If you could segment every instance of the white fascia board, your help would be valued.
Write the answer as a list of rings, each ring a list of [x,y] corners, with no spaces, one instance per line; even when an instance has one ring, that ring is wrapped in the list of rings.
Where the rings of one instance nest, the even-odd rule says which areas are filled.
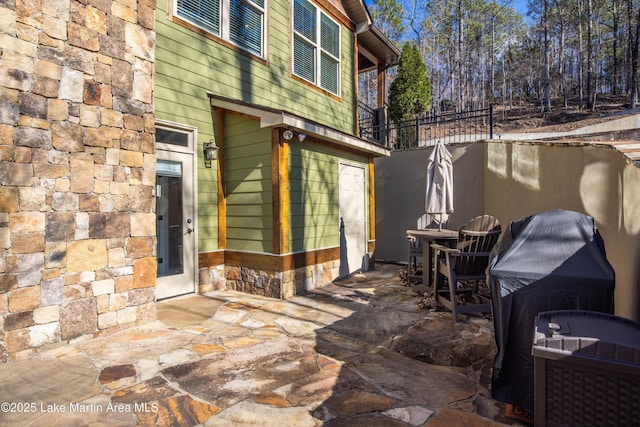
[[[210,100],[213,107],[224,109],[255,117],[260,119],[260,127],[271,127],[282,123],[283,117],[283,113],[279,112],[274,112],[238,103],[217,98],[211,97]]]
[[[283,114],[284,120],[282,125],[294,128],[299,131],[318,138],[329,141],[341,146],[353,148],[382,156],[390,156],[390,150],[379,145],[373,144],[359,138],[342,133],[330,128],[314,123],[305,120],[291,115]]]

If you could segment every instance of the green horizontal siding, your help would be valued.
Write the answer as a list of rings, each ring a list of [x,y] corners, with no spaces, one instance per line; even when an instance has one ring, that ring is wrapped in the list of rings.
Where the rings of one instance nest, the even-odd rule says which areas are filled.
[[[328,214],[319,214],[314,212],[311,216],[292,215],[291,220],[291,235],[296,236],[299,247],[293,250],[308,250],[337,245],[334,241],[339,235],[339,223],[335,211]]]
[[[206,172],[200,170],[198,182],[198,245],[199,251],[204,252],[218,249],[218,229],[217,186],[215,178],[209,171],[215,171],[215,169],[207,169]],[[198,161],[200,169],[202,162],[202,157]]]
[[[227,219],[227,226],[230,228],[234,228],[241,229],[239,228],[254,229],[267,229],[271,226],[270,222],[270,218],[250,216],[244,216],[238,215]]]
[[[168,18],[167,5],[174,3],[158,0],[156,15],[156,72],[155,105],[157,118],[198,128],[198,204],[199,250],[203,252],[218,249],[218,211],[216,162],[206,169],[202,157],[202,143],[214,139],[215,117],[207,93],[289,112],[350,134],[355,128],[353,35],[347,27],[342,27],[341,76],[341,98],[337,99],[291,76],[289,1],[275,0],[268,2],[267,54],[264,61],[259,61],[175,23]],[[225,125],[225,187],[227,206],[227,248],[271,253],[273,244],[273,219],[271,171],[271,129],[260,129],[256,121],[244,117],[228,115]],[[338,211],[338,161],[347,157],[354,161],[364,161],[359,157],[326,148],[320,149],[309,143],[303,151],[292,150],[291,163],[291,250],[315,249],[339,244],[336,229]]]
[[[340,162],[345,160],[355,163],[366,165],[368,160],[363,157],[315,144],[291,144],[290,165],[290,247],[293,252],[335,246],[339,246],[339,190],[338,186]]]
[[[260,129],[258,121],[235,115],[228,114],[225,120],[225,159],[226,171],[225,186],[227,206],[227,247],[231,249],[261,252],[273,252],[273,203],[271,173],[271,129]]]
[[[262,167],[263,168],[251,168],[243,170],[235,169],[226,172],[226,180],[238,181],[243,179],[256,180],[271,180],[271,169]]]
[[[303,217],[311,212],[316,216],[327,215],[331,215],[335,213],[333,210],[337,194],[337,187],[335,195],[331,194],[323,194],[317,191],[313,192],[293,192],[290,196],[292,201],[298,201],[299,203],[292,204],[290,211],[292,219],[292,223],[295,224],[293,220],[297,217]],[[313,193],[313,199],[308,197]]]
[[[330,96],[294,78],[290,74],[289,1],[270,1],[267,16],[269,21],[266,63],[254,59],[211,39],[204,37],[193,31],[170,21],[166,13],[167,2],[159,0],[157,4],[156,21],[156,78],[157,82],[156,103],[161,112],[169,113],[174,116],[205,123],[212,121],[206,117],[208,91],[217,95],[287,111],[351,134],[355,128],[354,81],[354,66],[352,62],[354,49],[353,35],[347,27],[342,27],[341,99]]]
[[[166,2],[160,0],[157,4],[156,21],[156,85],[154,89],[156,119],[197,127],[198,134],[197,146],[198,190],[197,202],[198,206],[198,251],[203,252],[219,249],[218,236],[218,220],[217,173],[216,162],[212,162],[212,168],[205,168],[202,156],[202,142],[214,139],[214,124],[209,100],[206,94],[208,84],[206,79],[198,75],[189,62],[185,62],[182,57],[168,50],[167,46],[181,46],[179,50],[193,53],[184,39],[176,44],[173,40],[183,38],[183,33],[166,19]]]

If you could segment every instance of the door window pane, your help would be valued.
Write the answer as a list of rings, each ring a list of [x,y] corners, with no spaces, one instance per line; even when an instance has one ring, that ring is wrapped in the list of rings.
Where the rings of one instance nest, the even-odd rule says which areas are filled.
[[[164,143],[174,145],[185,147],[189,147],[189,134],[187,133],[156,127],[156,142],[160,143]]]
[[[294,30],[299,33],[310,41],[315,42],[316,40],[316,9],[312,4],[305,0],[295,0],[294,5]]]
[[[314,82],[315,80],[315,48],[311,45],[298,37],[294,37],[294,73],[299,76],[309,81]]]
[[[160,277],[178,274],[182,274],[184,270],[183,255],[183,233],[182,163],[162,160],[158,160],[156,182],[157,246],[158,276]]]

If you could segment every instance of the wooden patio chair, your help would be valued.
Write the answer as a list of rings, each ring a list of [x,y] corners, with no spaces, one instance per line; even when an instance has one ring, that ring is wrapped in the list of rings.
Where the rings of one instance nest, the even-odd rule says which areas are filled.
[[[490,253],[493,247],[497,242],[501,232],[499,221],[494,216],[484,215],[473,219],[459,229],[459,237],[455,249],[436,244],[432,245],[434,260],[434,275],[433,280],[435,301],[452,311],[454,320],[457,324],[459,314],[478,313],[486,313],[491,312],[491,303],[486,278],[486,269],[488,265]],[[478,292],[480,283],[484,283],[487,290],[485,296]],[[465,299],[464,303],[459,302],[459,298]]]
[[[423,255],[423,244],[422,239],[408,238],[408,254],[407,277],[408,282],[415,282],[422,281],[422,277],[418,273],[418,258],[422,259]],[[424,260],[422,260],[423,267],[421,268],[424,270]],[[421,273],[425,274],[424,271]]]

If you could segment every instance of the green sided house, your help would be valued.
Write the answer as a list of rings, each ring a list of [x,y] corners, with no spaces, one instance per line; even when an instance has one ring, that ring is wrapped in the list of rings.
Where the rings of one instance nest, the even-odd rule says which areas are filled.
[[[377,70],[379,108],[384,101],[385,69],[396,63],[400,51],[374,26],[362,0],[163,0],[156,3],[156,80],[155,95],[157,170],[156,194],[158,277],[156,295],[158,299],[199,291],[230,289],[281,298],[286,298],[369,266],[375,247],[374,158],[389,155],[389,149],[379,141],[358,136],[358,73]]]

